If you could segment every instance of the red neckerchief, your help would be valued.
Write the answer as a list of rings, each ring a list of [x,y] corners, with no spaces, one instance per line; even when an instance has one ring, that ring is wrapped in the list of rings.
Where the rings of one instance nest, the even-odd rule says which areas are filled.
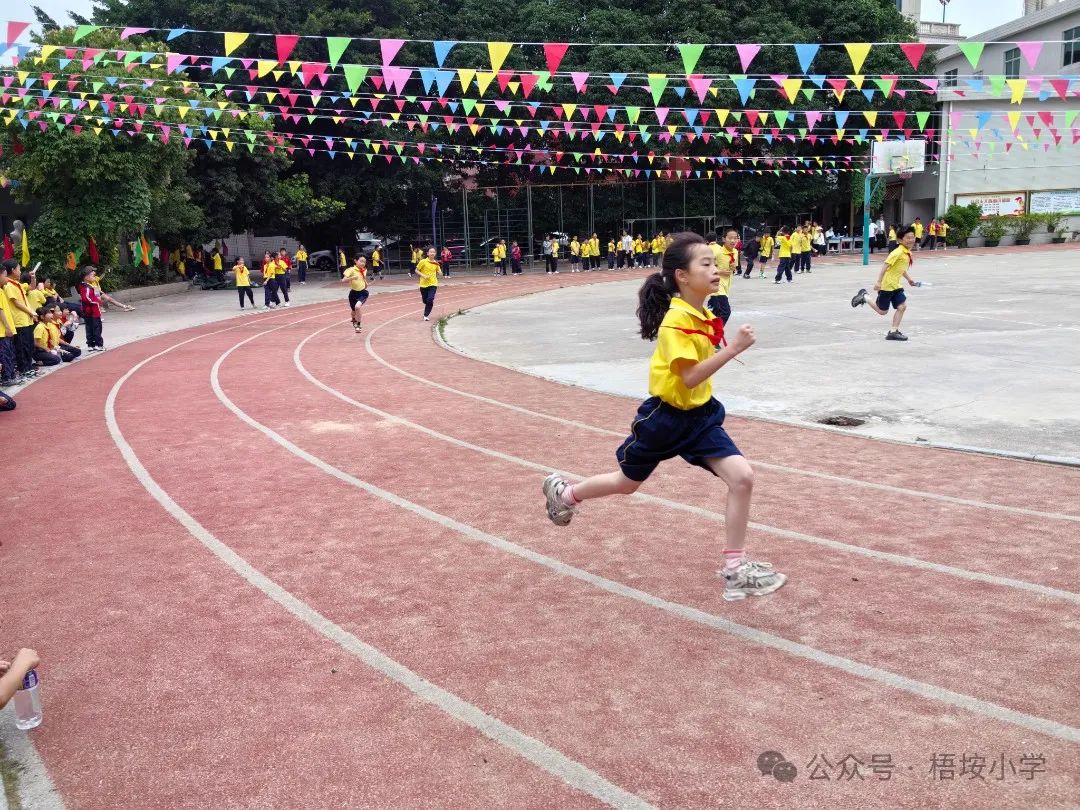
[[[710,343],[715,347],[720,345],[727,346],[727,342],[724,333],[724,323],[722,319],[718,318],[708,319],[703,322],[710,327],[712,331],[701,330],[670,326],[665,327],[675,329],[686,334],[696,334],[701,335],[709,339]]]

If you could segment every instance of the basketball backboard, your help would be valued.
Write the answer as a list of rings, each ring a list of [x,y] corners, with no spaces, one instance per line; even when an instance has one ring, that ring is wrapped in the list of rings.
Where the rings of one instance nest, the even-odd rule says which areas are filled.
[[[871,165],[870,174],[875,175],[887,175],[894,174],[909,176],[915,172],[923,172],[925,168],[927,141],[920,139],[914,140],[893,140],[873,141],[871,151]]]

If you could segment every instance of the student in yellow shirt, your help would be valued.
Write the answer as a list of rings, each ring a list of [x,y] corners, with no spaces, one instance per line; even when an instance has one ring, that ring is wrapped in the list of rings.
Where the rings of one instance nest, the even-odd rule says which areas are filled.
[[[424,257],[425,253],[421,248],[411,245],[410,246],[411,267],[409,273],[410,277],[413,277],[417,271],[418,264]]]
[[[574,235],[569,244],[571,273],[576,273],[580,271],[580,262],[581,246],[577,236]]]
[[[600,270],[600,241],[596,232],[593,233],[589,241],[590,247],[590,270]]]
[[[608,241],[607,252],[607,262],[608,270],[614,270],[616,265],[615,266],[617,252],[616,243],[613,237]]]
[[[303,244],[299,244],[294,257],[297,266],[298,274],[298,280],[301,285],[306,285],[306,277],[308,269],[308,254]]]
[[[37,283],[29,288],[26,292],[27,301],[31,308],[36,312],[45,305],[48,298],[48,294],[45,290],[44,281]]]
[[[915,239],[915,250],[921,249],[924,237],[924,226],[920,217],[915,217],[911,227],[914,229]]]
[[[550,265],[552,274],[558,274],[558,260],[561,248],[561,245],[558,238],[553,236],[551,240],[551,263]]]
[[[371,254],[371,262],[372,280],[382,277],[382,259],[381,246],[377,244]]]
[[[791,268],[793,273],[801,273],[803,269],[804,241],[803,240],[804,234],[802,226],[796,226],[790,236],[791,246]]]
[[[339,248],[338,257],[339,277],[343,277],[348,264],[345,252],[343,248]]]
[[[276,308],[280,302],[277,292],[276,274],[277,270],[277,263],[268,250],[264,255],[261,271],[263,277],[264,291],[264,308],[269,309]]]
[[[642,338],[658,342],[650,362],[649,397],[639,408],[628,437],[615,453],[620,469],[572,484],[555,472],[542,483],[549,519],[558,526],[567,526],[583,501],[613,495],[634,493],[662,461],[679,456],[692,465],[701,466],[721,479],[728,487],[725,517],[724,600],[733,601],[774,592],[786,582],[786,577],[765,563],[750,561],[745,554],[746,532],[753,487],[753,470],[724,429],[725,408],[712,395],[711,376],[756,341],[751,325],[743,325],[727,344],[720,324],[705,311],[706,298],[716,293],[721,281],[710,248],[697,233],[680,234],[665,252],[662,270],[649,276],[640,289],[638,313]]]
[[[361,255],[356,258],[354,265],[346,271],[342,281],[350,285],[348,299],[354,331],[359,334],[362,330],[361,315],[361,310],[369,295],[367,280],[367,267],[365,257]]]
[[[888,230],[887,245],[887,249],[891,252],[897,248],[898,244],[897,234],[895,226],[890,225]]]
[[[254,311],[256,308],[251,287],[250,270],[246,265],[242,256],[238,256],[235,261],[233,269],[235,276],[235,281],[241,310],[245,309],[245,296]]]
[[[724,237],[723,245],[717,245],[715,235],[711,235],[709,245],[714,255],[714,262],[720,277],[720,282],[716,293],[708,299],[708,307],[725,325],[730,318],[731,312],[729,294],[732,278],[739,273],[740,265],[739,252],[736,247],[738,240],[738,232],[733,228],[729,228],[723,231]]]
[[[792,238],[788,228],[782,227],[779,231],[776,240],[778,251],[779,260],[775,280],[775,284],[780,284],[782,279],[786,274],[786,279],[789,283],[792,282]]]
[[[47,324],[52,321],[54,317],[51,309],[43,306],[36,311],[38,320],[33,330],[33,338],[34,342],[33,357],[34,362],[46,367],[58,365],[64,360],[59,350],[59,342],[53,340],[53,335]],[[67,361],[74,360],[71,356]]]
[[[65,336],[61,327],[66,321],[61,305],[53,304],[46,307],[52,314],[52,320],[46,323],[52,345],[57,347],[63,362],[69,362],[81,356],[82,351],[69,342],[71,336]]]
[[[760,246],[758,260],[760,267],[759,274],[759,278],[765,278],[765,268],[770,260],[773,252],[774,244],[774,240],[771,231],[766,231],[760,241]]]
[[[291,261],[286,248],[283,247],[278,250],[277,261],[276,279],[280,293],[282,293],[284,300],[283,306],[290,307],[290,299],[289,295],[291,288]]]
[[[9,386],[18,383],[21,378],[16,357],[16,345],[17,331],[14,320],[14,310],[5,291],[9,272],[6,260],[0,267],[0,385]]]
[[[943,218],[939,223],[938,230],[938,243],[941,245],[943,250],[947,250],[947,234],[950,226]]]
[[[33,353],[34,349],[33,328],[36,315],[29,305],[25,291],[22,285],[22,268],[16,259],[9,259],[4,262],[7,272],[7,279],[0,293],[6,295],[16,333],[14,345],[18,372],[23,375],[31,377],[36,376],[33,366]]]
[[[223,270],[223,260],[221,255],[217,248],[215,247],[212,252],[211,258],[212,262],[212,268],[214,272],[220,274]]]
[[[506,261],[507,255],[505,241],[504,239],[498,239],[492,251],[492,259],[495,269],[494,276],[507,275],[507,270]]]
[[[637,235],[634,239],[633,243],[634,265],[637,267],[644,267],[645,244],[641,236]]]
[[[890,331],[886,335],[886,340],[907,341],[908,337],[899,331],[900,324],[906,311],[906,296],[902,288],[901,279],[906,280],[910,286],[920,286],[920,283],[913,280],[908,272],[913,264],[912,249],[915,243],[915,230],[910,226],[902,230],[899,244],[889,255],[882,267],[874,287],[877,293],[876,301],[867,301],[867,291],[864,287],[851,299],[852,308],[866,303],[878,315],[887,315],[890,307],[894,309]]]
[[[442,273],[440,265],[436,260],[435,247],[428,248],[427,255],[418,262],[416,270],[419,277],[419,285],[421,296],[424,306],[424,312],[423,317],[424,321],[429,321],[438,287],[438,276]]]

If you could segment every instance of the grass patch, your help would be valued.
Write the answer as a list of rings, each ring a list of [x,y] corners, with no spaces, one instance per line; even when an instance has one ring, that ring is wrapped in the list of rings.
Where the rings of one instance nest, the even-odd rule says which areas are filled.
[[[23,810],[19,800],[17,787],[20,770],[20,766],[11,760],[2,744],[0,744],[0,790],[4,791],[9,809],[14,810]]]
[[[437,323],[437,328],[440,339],[444,344],[446,341],[445,328],[450,318],[465,314],[466,310],[460,309],[452,315],[441,317]]]

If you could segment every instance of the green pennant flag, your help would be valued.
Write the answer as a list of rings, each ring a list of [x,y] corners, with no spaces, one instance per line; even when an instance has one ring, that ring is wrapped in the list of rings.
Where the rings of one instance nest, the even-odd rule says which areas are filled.
[[[918,124],[920,131],[924,130],[928,121],[930,115],[930,111],[921,111],[915,113]]]
[[[648,74],[648,82],[651,92],[654,104],[658,104],[668,84],[668,76],[665,74]]]
[[[781,129],[785,127],[790,113],[784,110],[773,110],[773,114],[776,119],[778,125]]]
[[[680,52],[686,74],[692,74],[702,54],[704,48],[704,44],[681,44],[677,46]]]
[[[226,74],[227,78],[232,78],[235,72],[236,68],[230,67],[225,67],[222,71]]]
[[[801,90],[802,93],[808,101],[813,101],[814,90],[805,88]]]
[[[625,108],[629,123],[633,124],[637,123],[640,115],[641,109],[640,107],[628,106]]]
[[[1064,122],[1066,128],[1071,128],[1073,123],[1077,116],[1079,111],[1073,110],[1065,112]]]
[[[329,61],[333,67],[337,67],[339,61],[344,52],[351,43],[351,38],[347,37],[326,37],[326,41]]]
[[[999,75],[992,75],[988,77],[990,82],[991,90],[994,95],[1001,95],[1005,86],[1006,77],[1003,75],[997,74]]]
[[[975,42],[961,42],[956,45],[962,52],[969,62],[973,70],[977,70],[979,61],[985,47],[985,43]]]
[[[90,34],[100,29],[101,26],[85,24],[78,26],[73,36],[73,42],[78,42]]]
[[[349,90],[355,92],[361,83],[366,79],[368,72],[368,68],[363,66],[355,65],[345,65],[343,70]]]
[[[461,103],[466,115],[470,115],[473,113],[477,100],[468,98],[462,98]]]

